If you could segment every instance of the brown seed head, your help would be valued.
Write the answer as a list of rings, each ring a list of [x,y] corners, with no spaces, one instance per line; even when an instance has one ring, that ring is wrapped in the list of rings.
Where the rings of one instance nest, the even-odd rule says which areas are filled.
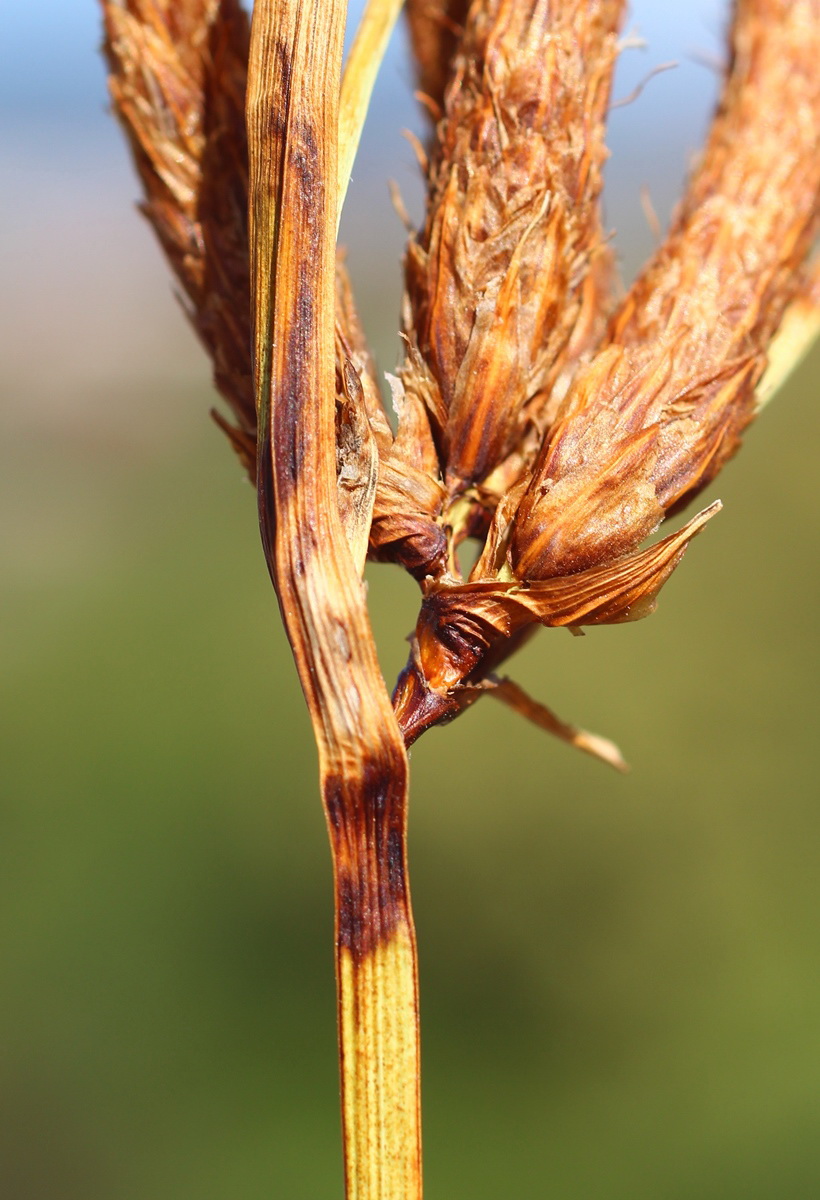
[[[406,257],[405,359],[390,382],[399,428],[394,437],[342,262],[336,267],[335,456],[340,521],[359,571],[365,555],[399,562],[420,580],[425,595],[411,658],[393,699],[407,739],[470,705],[490,688],[538,723],[581,745],[585,737],[493,674],[536,626],[612,622],[643,616],[712,508],[650,550],[638,551],[644,538],[716,476],[782,368],[779,354],[760,391],[770,343],[790,303],[786,357],[817,328],[818,300],[801,269],[818,229],[820,180],[820,0],[737,0],[723,95],[702,155],[666,239],[608,321],[614,272],[599,214],[605,119],[623,4],[618,0],[408,0],[408,15],[421,81],[437,123],[429,161],[427,213]],[[257,428],[250,364],[247,143],[243,115],[248,49],[248,20],[236,0],[102,0],[113,102],[128,132],[145,193],[144,207],[183,287],[192,319],[213,359],[216,381],[236,423],[217,417],[253,476]],[[483,542],[468,582],[463,582],[455,549],[466,536]]]
[[[438,431],[451,493],[483,475],[486,486],[473,491],[490,515],[485,546],[467,584],[436,584],[423,603],[411,660],[393,699],[409,737],[471,703],[492,671],[514,647],[528,622],[577,625],[637,618],[652,610],[657,592],[712,509],[660,544],[669,551],[661,566],[654,557],[658,549],[634,553],[665,516],[695,495],[738,448],[740,434],[756,412],[756,388],[765,367],[768,344],[801,285],[801,266],[819,227],[820,193],[820,3],[816,0],[740,0],[735,9],[730,68],[709,139],[668,236],[612,318],[605,338],[588,363],[568,361],[561,380],[549,363],[559,361],[567,330],[577,328],[574,294],[566,279],[551,299],[547,356],[531,341],[532,324],[500,323],[495,337],[481,341],[484,357],[472,354],[482,306],[489,293],[499,314],[506,281],[523,241],[497,266],[495,282],[470,293],[465,283],[491,238],[473,244],[470,198],[482,171],[474,159],[503,163],[503,154],[485,132],[495,103],[491,67],[474,76],[458,56],[456,81],[448,95],[448,115],[458,100],[468,117],[482,112],[464,146],[460,123],[443,127],[441,156],[431,178],[431,210],[420,245],[411,255],[409,276],[421,346],[440,385],[445,420]],[[509,399],[528,369],[541,381],[540,426],[546,435],[531,471],[520,413],[533,413],[533,400]],[[486,45],[508,28],[505,5],[476,7],[496,15]],[[591,594],[596,603],[565,616],[562,601]],[[566,252],[565,223],[555,226],[562,271]],[[447,212],[451,196],[464,200],[464,221]],[[579,235],[590,263],[595,224]],[[513,227],[516,211],[509,193],[503,201]],[[576,94],[597,94],[590,80]],[[465,161],[471,168],[459,176],[455,164]],[[595,74],[587,58],[580,69]]]

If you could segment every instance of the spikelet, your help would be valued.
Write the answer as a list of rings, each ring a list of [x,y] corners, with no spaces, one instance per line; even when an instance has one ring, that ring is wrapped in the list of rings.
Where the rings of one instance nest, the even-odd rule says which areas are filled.
[[[584,311],[593,262],[607,255],[597,210],[605,151],[603,131],[622,5],[617,0],[600,3],[495,0],[472,6],[454,63],[429,174],[428,214],[421,233],[408,249],[406,270],[412,334],[436,392],[427,407],[441,453],[449,497],[456,500],[470,485],[482,482],[521,440],[522,426],[561,371],[562,360]]]
[[[513,568],[520,577],[541,578],[578,570],[632,549],[656,527],[666,512],[691,500],[736,451],[741,432],[755,414],[755,390],[765,368],[767,347],[799,285],[801,265],[817,232],[820,203],[820,48],[818,0],[748,0],[737,7],[731,68],[707,145],[667,239],[639,277],[612,320],[607,342],[571,387],[518,512],[510,543]],[[772,122],[771,113],[783,114],[784,120]]]
[[[215,385],[231,409],[232,423],[215,410],[212,415],[230,439],[252,481],[256,479],[257,423],[251,367],[250,286],[248,227],[248,152],[244,110],[248,68],[249,22],[237,0],[102,0],[110,89],[115,110],[127,134],[145,197],[142,206],[182,287],[189,316],[213,362]],[[362,566],[369,540],[372,556],[393,558],[414,571],[436,558],[443,560],[445,541],[442,531],[430,528],[429,513],[441,509],[436,460],[430,471],[400,453],[406,437],[392,454],[393,435],[383,410],[381,394],[341,256],[337,264],[337,324],[336,357],[339,500],[354,557]]]
[[[247,222],[247,147],[244,112],[249,36],[248,17],[236,0],[103,0],[106,55],[110,70],[109,84],[114,108],[126,132],[144,191],[143,208],[181,285],[190,318],[213,361],[215,384],[230,408],[235,426],[217,418],[229,435],[246,468],[253,476],[256,450],[256,421],[250,358],[250,295]]]

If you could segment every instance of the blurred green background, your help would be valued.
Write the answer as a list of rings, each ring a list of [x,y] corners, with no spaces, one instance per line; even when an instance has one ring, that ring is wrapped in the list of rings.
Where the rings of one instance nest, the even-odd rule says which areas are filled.
[[[130,203],[136,190],[105,103],[91,0],[34,0],[11,18],[3,83],[3,398],[0,451],[2,652],[0,958],[0,1193],[12,1200],[202,1200],[341,1197],[333,990],[330,867],[309,727],[259,549],[253,495],[206,413],[213,400],[206,365],[174,305],[165,268]],[[572,637],[544,631],[513,665],[513,674],[564,716],[617,739],[634,769],[622,779],[486,701],[412,751],[411,870],[421,955],[426,1183],[429,1200],[551,1196],[567,1200],[801,1200],[820,1195],[820,974],[817,747],[818,354],[814,355],[751,431],[743,452],[711,490],[727,507],[692,548],[649,621]],[[703,5],[685,19],[639,3],[635,15],[651,49],[621,66],[616,96],[672,52],[685,57],[636,104],[613,114],[607,218],[621,229],[626,273],[652,241],[641,227],[638,187],[646,181],[664,218],[713,99],[715,79],[688,51],[719,46],[722,5]],[[384,179],[393,174],[419,211],[413,156],[396,131],[417,122],[400,41],[390,59],[345,223],[354,273],[383,368],[395,362],[401,230],[390,211]],[[369,571],[375,625],[391,679],[403,661],[416,607],[415,585],[393,569]]]

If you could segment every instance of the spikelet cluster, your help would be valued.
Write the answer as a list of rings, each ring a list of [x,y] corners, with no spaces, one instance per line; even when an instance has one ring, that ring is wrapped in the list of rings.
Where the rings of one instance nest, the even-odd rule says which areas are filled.
[[[404,359],[389,382],[399,427],[393,433],[343,264],[337,266],[336,449],[339,508],[354,558],[397,561],[422,584],[421,610],[408,665],[395,690],[394,707],[407,742],[490,692],[566,739],[619,765],[614,748],[567,726],[496,673],[537,624],[573,628],[646,616],[689,543],[720,506],[712,506],[648,550],[640,546],[665,518],[689,503],[733,455],[758,406],[770,345],[786,314],[809,302],[805,272],[820,214],[820,0],[738,0],[734,7],[724,84],[711,129],[666,238],[625,295],[618,296],[611,244],[599,214],[607,111],[625,5],[618,0],[408,0],[407,9],[420,86],[431,121],[425,217],[405,257]],[[248,48],[248,20],[236,0],[103,0],[113,103],[128,132],[144,192],[144,206],[184,291],[192,319],[214,362],[215,382],[233,416],[222,424],[253,478],[258,424],[252,388],[244,99]],[[465,538],[479,539],[479,554],[468,580],[462,577],[456,551]]]

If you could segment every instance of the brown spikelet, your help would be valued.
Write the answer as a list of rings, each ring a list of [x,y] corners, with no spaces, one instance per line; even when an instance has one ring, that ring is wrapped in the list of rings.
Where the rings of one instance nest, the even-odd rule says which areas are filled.
[[[429,415],[430,398],[437,395],[434,383],[418,358],[417,351],[411,346],[410,356],[417,369],[400,369],[397,376],[389,378],[399,422],[397,435],[390,449],[382,457],[371,538],[374,557],[395,560],[420,579],[430,574],[438,575],[446,568],[447,540],[439,521],[446,492],[440,480],[440,466]]]
[[[188,312],[213,361],[215,384],[228,404],[237,426],[231,428],[219,417],[251,475],[253,470],[256,421],[250,360],[250,298],[247,221],[247,141],[243,122],[249,34],[248,16],[235,0],[103,0],[105,49],[110,69],[110,89],[115,110],[128,136],[144,192],[143,210],[151,223],[183,289]]]
[[[799,286],[801,265],[816,233],[820,206],[820,5],[817,0],[747,0],[737,6],[732,60],[720,107],[700,163],[666,241],[633,285],[611,324],[608,343],[571,387],[518,513],[511,543],[514,570],[523,578],[543,578],[603,561],[640,543],[670,509],[685,502],[709,482],[737,448],[741,432],[755,414],[755,389],[765,367],[768,344]],[[772,122],[772,111],[785,118]]]
[[[553,4],[542,0],[516,5],[499,0],[471,7],[456,57],[430,170],[428,215],[423,231],[407,253],[407,283],[414,333],[441,398],[431,418],[446,460],[447,483],[452,497],[485,477],[519,441],[524,409],[543,393],[557,372],[583,308],[584,288],[596,258],[606,254],[597,209],[604,157],[603,128],[622,6],[619,2]]]

